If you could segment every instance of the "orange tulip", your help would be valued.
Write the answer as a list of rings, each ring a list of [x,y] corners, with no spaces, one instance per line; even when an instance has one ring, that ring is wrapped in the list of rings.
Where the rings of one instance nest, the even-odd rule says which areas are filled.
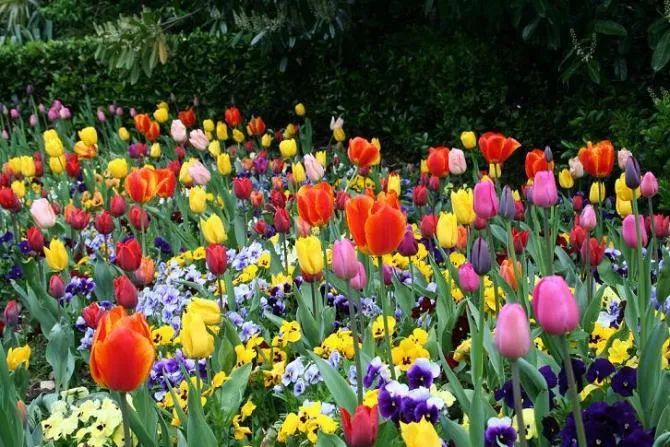
[[[530,179],[534,178],[536,173],[540,171],[553,171],[554,167],[553,161],[548,163],[546,159],[544,151],[540,149],[534,149],[527,153],[525,161],[525,171],[528,178]]]
[[[359,195],[348,201],[346,207],[346,218],[348,227],[357,245],[362,252],[371,255],[380,256],[391,253],[396,250],[404,235],[406,224],[406,216],[395,206],[398,202],[397,197],[394,193],[390,194],[381,193],[376,201],[367,195]]]
[[[509,285],[512,289],[516,290],[518,289],[518,285],[516,277],[514,270],[514,265],[511,259],[505,259],[500,266],[500,273],[503,278]],[[521,273],[521,265],[517,260],[517,271]]]
[[[156,194],[160,197],[165,198],[171,197],[173,195],[176,185],[177,178],[173,170],[165,168],[163,169],[157,169],[155,172],[158,178],[158,186]]]
[[[501,164],[505,162],[521,145],[515,138],[507,137],[499,133],[487,132],[480,136],[479,141],[480,150],[488,163]]]
[[[117,391],[130,392],[146,381],[155,358],[155,351],[151,338],[151,332],[143,314],[137,312],[130,317],[122,306],[117,306],[103,315],[94,334],[90,355],[90,372],[95,382],[102,387]]]
[[[146,132],[144,134],[147,140],[149,141],[153,141],[157,139],[160,135],[160,127],[157,121],[151,121],[150,125]]]
[[[159,188],[159,180],[155,170],[154,170],[145,167],[138,170],[135,170],[127,176],[124,182],[124,187],[133,201],[140,203],[144,203],[153,199],[157,193]]]
[[[314,186],[308,185],[301,186],[296,195],[298,214],[303,220],[311,226],[322,226],[329,222],[332,215],[334,207],[334,194],[331,186],[326,182],[322,182]]]
[[[254,136],[261,136],[265,133],[266,127],[264,122],[261,117],[254,117],[248,122],[247,129],[248,134]]]
[[[146,114],[137,114],[134,118],[135,127],[139,132],[143,134],[146,133],[151,125],[151,121],[148,115]]]
[[[185,110],[179,112],[178,117],[187,128],[192,126],[195,125],[196,121],[196,117],[195,112],[194,112],[192,107],[190,107]]]
[[[351,162],[360,168],[366,168],[370,166],[378,164],[380,161],[380,151],[378,147],[362,137],[355,137],[349,141],[348,156]]]
[[[439,146],[437,147],[431,147],[429,150],[429,154],[426,162],[428,169],[433,176],[442,177],[449,174],[449,150],[447,147]]]
[[[458,233],[458,240],[457,238],[456,248],[463,250],[467,248],[468,238],[468,231],[466,227],[462,225],[459,225],[457,229]]]
[[[578,153],[579,160],[588,174],[595,177],[607,177],[612,171],[614,165],[615,153],[612,143],[608,140],[603,140],[594,145],[589,141],[586,147],[582,147]]]

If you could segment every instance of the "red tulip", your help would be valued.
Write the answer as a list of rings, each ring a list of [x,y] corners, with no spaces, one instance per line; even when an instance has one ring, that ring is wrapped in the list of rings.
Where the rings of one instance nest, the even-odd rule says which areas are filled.
[[[237,198],[241,200],[246,200],[250,197],[253,187],[252,183],[250,179],[246,177],[236,177],[233,181],[233,191]]]
[[[41,253],[44,247],[44,237],[40,229],[34,226],[28,228],[26,235],[27,237],[28,244],[32,251],[37,253]]]
[[[130,210],[128,216],[131,223],[134,228],[141,231],[145,231],[149,225],[149,217],[147,212],[137,205],[133,205]]]
[[[580,225],[575,225],[572,229],[570,233],[570,241],[573,251],[577,252],[580,250],[587,236],[586,232],[583,227],[579,226]]]
[[[195,113],[192,108],[189,107],[189,108],[183,111],[179,112],[178,117],[181,122],[187,127],[192,127],[196,122],[196,117]]]
[[[487,132],[480,136],[479,141],[479,147],[487,162],[488,163],[503,164],[521,145],[519,142],[513,138],[505,136],[499,133]]]
[[[82,309],[81,313],[84,320],[87,326],[92,329],[96,329],[100,320],[106,311],[95,302],[94,302]]]
[[[353,418],[345,408],[340,408],[340,411],[345,441],[348,447],[373,447],[376,442],[378,431],[378,410],[376,405],[371,408],[364,405],[359,405],[356,409]]]
[[[151,125],[150,117],[146,114],[137,114],[134,118],[135,127],[140,133],[145,134],[148,130]]]
[[[63,280],[58,274],[54,274],[50,277],[48,291],[50,295],[54,298],[59,299],[64,295],[65,289],[65,285]]]
[[[144,133],[145,138],[149,141],[155,141],[160,135],[160,128],[159,123],[155,121],[151,121],[149,128],[145,134]]]
[[[87,227],[90,219],[90,214],[82,209],[77,208],[70,204],[65,207],[64,214],[65,222],[69,225],[74,229],[80,231]]]
[[[298,213],[300,217],[312,226],[322,226],[327,224],[332,216],[334,204],[334,197],[332,188],[328,182],[321,182],[315,186],[307,185],[301,187],[296,194]]]
[[[538,149],[534,149],[526,154],[525,165],[525,170],[527,178],[531,179],[535,177],[536,173],[542,171],[553,171],[554,167],[554,162],[547,162],[544,150]]]
[[[134,309],[138,303],[138,293],[137,289],[130,279],[124,275],[115,278],[113,282],[115,299],[117,303],[127,309]]]
[[[606,245],[604,241],[600,242],[595,238],[593,237],[585,241],[582,244],[580,251],[581,258],[584,262],[586,259],[587,249],[590,264],[592,267],[596,267],[603,261]]]
[[[440,146],[438,147],[432,147],[429,149],[429,153],[426,164],[431,174],[436,177],[443,177],[449,174],[449,149],[446,147]]]
[[[10,300],[6,305],[3,314],[4,323],[8,326],[12,328],[18,325],[21,309],[21,305],[15,300]]]
[[[276,208],[274,216],[274,225],[277,232],[282,233],[288,233],[291,228],[291,221],[290,216],[285,208]]]
[[[426,187],[422,185],[417,185],[413,190],[412,195],[414,204],[417,206],[423,206],[427,203],[428,199],[428,191]]]
[[[8,187],[2,187],[0,190],[0,206],[7,210],[13,210],[20,206],[20,202],[18,198],[12,189]]]
[[[437,217],[432,214],[427,214],[422,217],[419,227],[423,238],[428,240],[432,240],[436,233],[437,223]]]
[[[99,233],[103,235],[107,235],[113,232],[114,228],[114,221],[112,215],[107,211],[102,211],[95,219],[94,223],[96,230]]]
[[[174,193],[176,186],[177,179],[176,175],[174,171],[168,168],[158,169],[155,171],[157,176],[158,184],[158,188],[156,193],[159,197],[163,198],[167,198],[171,197]]]
[[[598,142],[594,145],[590,142],[588,142],[587,146],[580,149],[578,153],[578,157],[586,172],[588,172],[591,176],[600,178],[609,176],[612,171],[614,165],[615,153],[612,143],[608,140]]]
[[[662,215],[657,214],[655,215],[646,217],[645,221],[647,232],[651,234],[653,232],[657,238],[663,239],[670,235],[670,217]],[[653,220],[653,228],[652,225],[652,218]]]
[[[380,151],[378,147],[362,137],[355,137],[349,141],[348,151],[347,153],[350,160],[353,164],[360,168],[367,168],[380,162]]]
[[[130,239],[123,242],[117,242],[116,249],[116,264],[125,271],[134,271],[140,266],[142,257],[142,251],[137,239]]]
[[[335,200],[335,206],[337,210],[342,211],[344,210],[348,201],[350,200],[351,196],[347,192],[340,190],[339,189],[336,193]]]
[[[80,176],[81,170],[79,160],[76,154],[70,153],[65,154],[66,159],[66,163],[65,170],[69,176],[75,178]]]
[[[249,135],[261,137],[265,133],[266,127],[264,122],[261,117],[253,117],[247,125],[247,131]]]
[[[236,106],[232,106],[225,110],[224,118],[229,127],[236,127],[240,125],[242,121],[240,110]]]
[[[227,266],[227,252],[226,247],[218,244],[210,244],[206,250],[206,262],[207,266],[211,273],[217,276],[221,275],[226,272]]]
[[[518,230],[514,227],[512,231],[513,237],[513,243],[515,252],[520,254],[524,251],[527,244],[529,235],[528,231],[524,230]]]
[[[119,217],[125,214],[126,208],[126,203],[124,198],[120,195],[116,194],[111,198],[109,210],[111,215],[115,217]]]

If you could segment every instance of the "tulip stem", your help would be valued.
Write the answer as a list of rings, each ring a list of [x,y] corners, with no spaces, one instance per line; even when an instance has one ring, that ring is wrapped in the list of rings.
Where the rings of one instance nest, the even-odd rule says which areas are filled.
[[[511,365],[512,379],[514,403],[514,410],[516,414],[517,423],[520,447],[527,447],[526,432],[526,427],[523,416],[523,410],[520,386],[520,377],[518,361],[516,360],[512,360]]]
[[[287,245],[286,234],[285,233],[281,233],[282,244],[283,254],[285,273],[287,275],[289,274],[288,257],[288,249]]]
[[[492,265],[494,266],[494,270],[497,270],[497,259],[495,250],[494,245],[494,239],[491,231],[488,231],[487,234],[489,242],[489,249]],[[496,316],[499,312],[500,302],[498,289],[497,280],[495,276],[491,275],[490,277],[493,285],[495,302],[495,306]],[[513,265],[513,270],[515,267]]]
[[[547,275],[553,275],[553,244],[556,240],[552,241],[552,232],[550,228],[549,219],[549,209],[543,209],[544,232],[544,236],[546,248],[547,257],[546,261]]]
[[[652,250],[651,257],[654,262],[654,269],[657,278],[658,276],[658,267],[657,256],[658,258],[657,247],[656,230],[655,221],[653,211],[653,202],[651,197],[648,198],[649,216],[651,232],[651,242],[650,246]]]
[[[514,244],[514,240],[512,230],[512,224],[509,220],[506,223],[507,230],[508,244],[507,250],[513,264],[513,271],[516,282],[519,289],[518,294],[519,301],[527,311],[527,303],[523,292],[522,283],[522,272],[518,266],[518,261]]]
[[[632,206],[635,219],[636,241],[636,249],[638,264],[638,271],[637,275],[638,279],[638,308],[640,321],[641,339],[640,347],[644,346],[646,341],[647,327],[647,313],[648,298],[649,298],[646,286],[647,283],[650,279],[648,273],[643,278],[644,268],[643,248],[642,245],[641,230],[637,197],[633,193]]]
[[[396,380],[395,370],[392,359],[392,348],[391,335],[389,330],[388,319],[389,315],[386,290],[384,281],[383,262],[382,258],[380,255],[378,258],[379,265],[380,297],[382,308],[384,335],[387,351],[387,360],[391,373],[392,380]]]
[[[315,280],[314,277],[310,283],[311,285],[312,305],[312,310],[315,321],[317,318],[318,313],[317,310],[317,306],[316,287]]]
[[[348,280],[347,282],[347,298],[349,307],[350,321],[350,327],[352,334],[354,348],[355,364],[356,371],[357,393],[358,404],[360,405],[363,400],[362,367],[361,362],[360,351],[356,313],[354,306],[354,297],[351,291],[351,287]]]
[[[578,445],[580,447],[585,447],[587,446],[584,426],[582,418],[581,411],[575,378],[570,355],[568,340],[566,336],[561,336],[564,350],[564,364],[569,388],[569,392],[577,435]]]
[[[131,432],[129,422],[129,411],[127,399],[125,391],[119,394],[119,404],[120,410],[122,414],[122,419],[124,435],[124,443],[125,447],[132,447],[132,443]]]

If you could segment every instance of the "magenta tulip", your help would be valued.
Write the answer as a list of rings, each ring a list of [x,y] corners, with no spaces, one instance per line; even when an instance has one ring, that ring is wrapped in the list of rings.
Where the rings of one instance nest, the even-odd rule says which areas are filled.
[[[624,218],[622,225],[622,233],[623,239],[626,245],[631,248],[635,248],[638,246],[637,237],[637,233],[635,217],[632,213]],[[639,215],[640,239],[643,246],[647,245],[648,238],[644,223],[643,217]]]
[[[346,280],[353,278],[358,272],[358,261],[353,244],[348,239],[336,240],[333,245],[332,262],[332,268],[335,275],[339,278]]]
[[[534,205],[547,208],[556,204],[558,200],[558,194],[554,174],[550,171],[538,171],[535,175],[533,184],[532,201]]]
[[[480,286],[480,277],[475,271],[472,264],[466,262],[459,267],[458,273],[459,277],[460,287],[462,291],[467,293],[471,293],[477,290]]]
[[[592,231],[596,227],[597,223],[597,218],[593,206],[590,204],[584,207],[581,213],[579,221],[581,227],[585,229],[588,232]]]
[[[647,171],[642,178],[640,186],[640,192],[643,197],[649,198],[653,197],[657,194],[659,187],[657,179],[651,171]]]
[[[349,281],[350,281],[350,285],[353,289],[360,290],[364,289],[367,284],[367,277],[364,265],[360,262],[357,262],[357,271],[356,275],[352,277]]]
[[[530,329],[528,319],[522,306],[517,303],[508,303],[502,307],[499,313],[496,325],[495,334],[494,338],[497,349],[505,358],[515,360],[528,354],[531,344]]]
[[[484,219],[489,219],[493,217],[497,214],[499,207],[499,203],[494,184],[490,181],[480,181],[475,185],[474,190],[473,204],[476,215]]]
[[[533,308],[536,320],[546,333],[553,335],[562,335],[570,332],[578,326],[580,321],[580,315],[578,306],[568,285],[562,277],[558,276],[548,276],[541,279],[536,285],[533,291]]]

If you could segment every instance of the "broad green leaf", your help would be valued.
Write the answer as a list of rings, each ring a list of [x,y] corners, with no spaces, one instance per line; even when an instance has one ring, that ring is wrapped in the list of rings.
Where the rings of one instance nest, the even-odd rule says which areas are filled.
[[[315,363],[319,369],[326,385],[331,394],[340,408],[345,408],[350,414],[354,414],[357,403],[356,395],[349,384],[341,374],[327,362],[309,350],[307,354]]]

